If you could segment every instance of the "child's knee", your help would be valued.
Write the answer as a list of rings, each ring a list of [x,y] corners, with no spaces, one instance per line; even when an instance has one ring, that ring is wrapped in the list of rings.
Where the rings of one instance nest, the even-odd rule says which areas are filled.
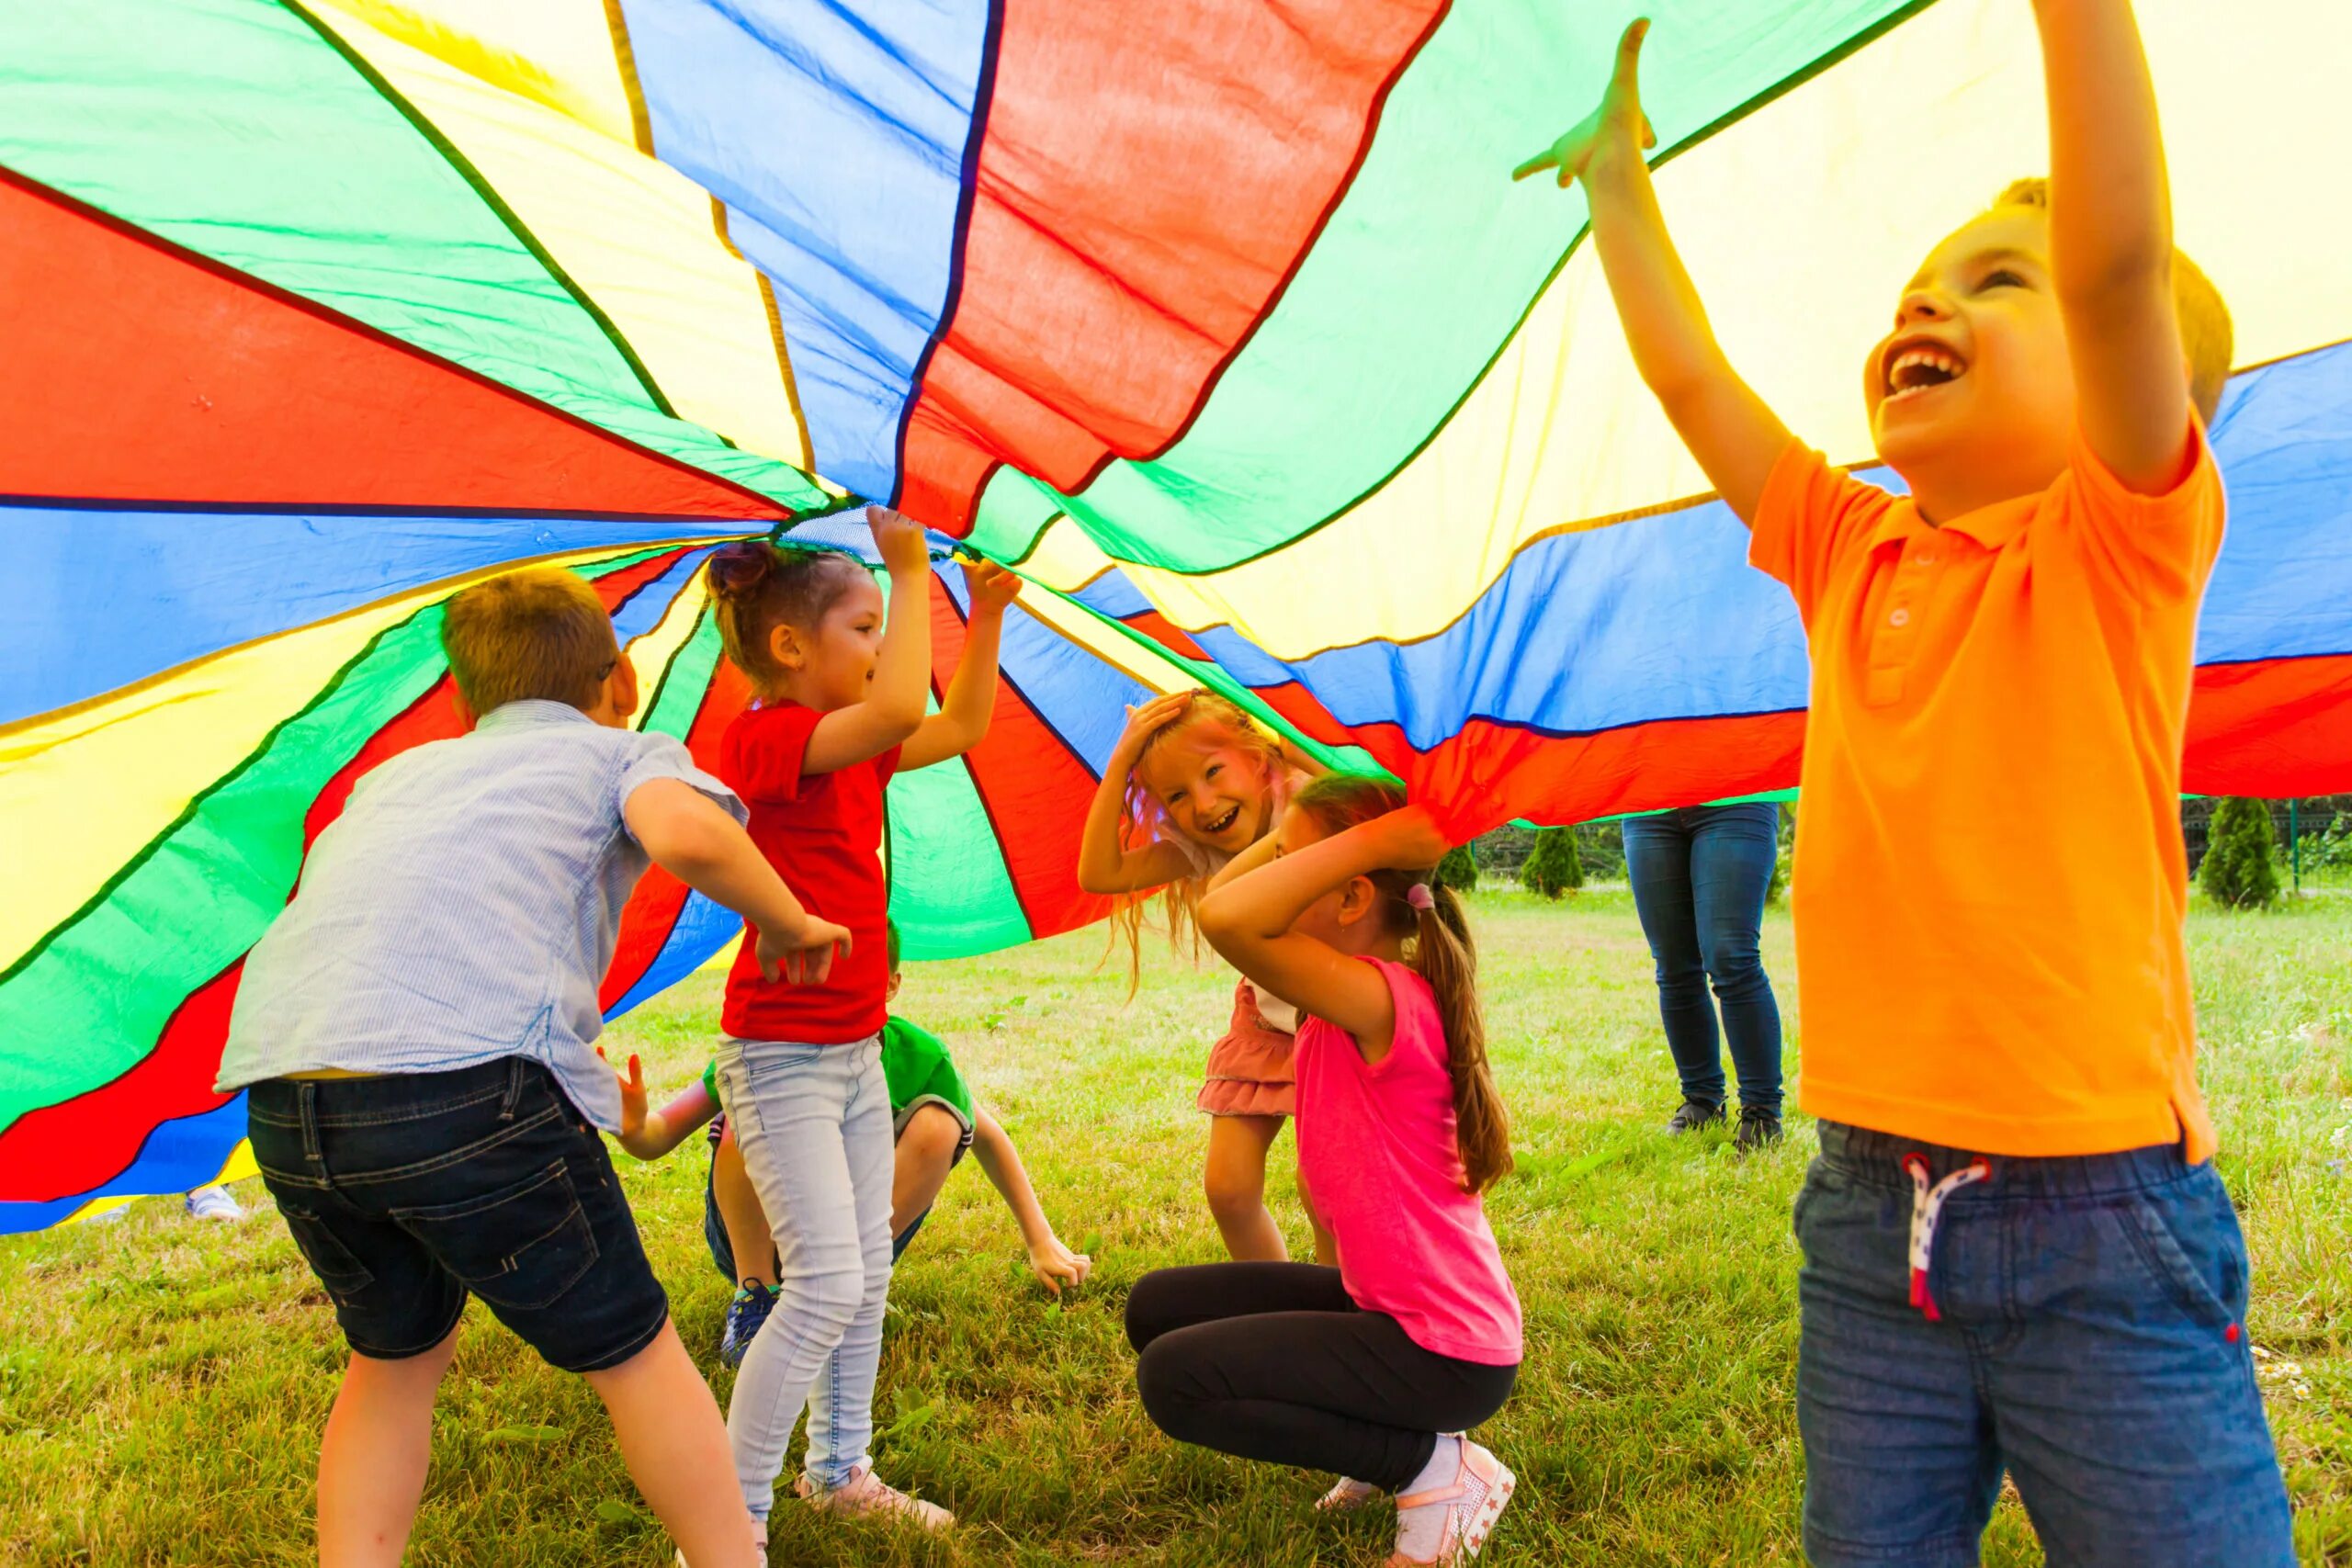
[[[786,1276],[778,1284],[777,1314],[805,1326],[803,1331],[820,1343],[837,1343],[867,1307],[876,1286],[872,1272],[861,1261],[854,1267]],[[887,1269],[878,1282],[878,1290],[887,1293]]]
[[[917,1108],[898,1137],[895,1158],[901,1165],[917,1160],[931,1168],[943,1168],[951,1162],[956,1151],[963,1146],[965,1135],[963,1122],[944,1106],[927,1103]]]
[[[1263,1207],[1263,1171],[1213,1163],[1204,1174],[1204,1191],[1212,1212],[1220,1218],[1237,1219],[1246,1217]]]

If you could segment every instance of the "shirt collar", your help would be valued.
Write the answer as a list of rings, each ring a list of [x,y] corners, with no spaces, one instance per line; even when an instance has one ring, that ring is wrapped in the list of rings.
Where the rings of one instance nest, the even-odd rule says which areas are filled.
[[[1906,496],[1898,498],[1883,514],[1869,541],[1871,548],[1889,544],[1902,544],[1916,536],[1959,533],[1987,550],[1998,550],[2016,536],[2023,528],[2042,497],[2039,494],[2016,497],[1976,509],[1940,525],[1930,525],[1919,515],[1915,501]]]
[[[592,724],[595,722],[586,713],[569,704],[549,699],[520,699],[504,704],[476,720],[476,731],[532,728],[570,723]]]

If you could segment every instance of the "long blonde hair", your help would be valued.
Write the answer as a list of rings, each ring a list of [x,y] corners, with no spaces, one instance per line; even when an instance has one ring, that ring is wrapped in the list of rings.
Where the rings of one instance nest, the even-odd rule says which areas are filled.
[[[1131,998],[1139,985],[1141,942],[1147,907],[1156,897],[1161,905],[1171,947],[1182,953],[1188,944],[1197,959],[1200,945],[1195,915],[1209,879],[1218,868],[1206,851],[1173,826],[1164,807],[1142,780],[1146,760],[1181,736],[1219,731],[1224,743],[1250,755],[1261,767],[1267,797],[1262,833],[1275,832],[1288,793],[1289,763],[1279,739],[1260,728],[1238,705],[1211,691],[1194,691],[1182,713],[1146,739],[1124,784],[1123,849],[1138,850],[1157,841],[1174,844],[1195,869],[1159,890],[1125,897],[1114,907],[1110,940],[1114,948],[1124,943],[1129,962]]]
[[[1444,1031],[1456,1121],[1456,1136],[1466,1191],[1484,1192],[1513,1168],[1508,1117],[1490,1073],[1477,990],[1476,948],[1463,905],[1453,890],[1436,882],[1433,867],[1372,872],[1368,877],[1381,895],[1375,916],[1387,923],[1385,930],[1404,939],[1405,961],[1430,985]],[[1290,803],[1329,837],[1405,807],[1404,795],[1384,779],[1334,773],[1306,784]],[[1430,889],[1430,908],[1418,908],[1409,897],[1417,885]]]

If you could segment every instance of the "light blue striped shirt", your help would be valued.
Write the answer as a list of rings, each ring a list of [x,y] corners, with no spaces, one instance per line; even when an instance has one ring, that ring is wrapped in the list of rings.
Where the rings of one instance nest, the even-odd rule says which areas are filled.
[[[617,1132],[620,1106],[615,1077],[592,1048],[603,1023],[597,991],[614,953],[621,908],[650,860],[627,830],[621,807],[635,788],[658,778],[682,779],[743,820],[744,806],[673,738],[603,726],[565,703],[532,700],[501,705],[464,736],[421,746],[389,760],[358,781],[344,812],[311,846],[298,894],[245,959],[216,1088],[222,1093],[285,1074],[333,1069],[368,1073],[439,1073],[517,1055],[547,1065],[576,1105],[597,1125]]]

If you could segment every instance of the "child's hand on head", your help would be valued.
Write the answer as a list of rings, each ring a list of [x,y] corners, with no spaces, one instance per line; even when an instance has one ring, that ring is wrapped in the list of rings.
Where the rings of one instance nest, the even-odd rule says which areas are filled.
[[[1072,1252],[1056,1237],[1049,1235],[1028,1249],[1029,1264],[1035,1276],[1050,1292],[1058,1297],[1066,1285],[1073,1289],[1083,1283],[1091,1269],[1091,1256]]]
[[[1131,763],[1134,756],[1152,736],[1182,715],[1192,703],[1193,694],[1190,690],[1157,696],[1140,706],[1127,708],[1127,723],[1116,748]]]
[[[627,1073],[615,1069],[621,1098],[621,1137],[627,1138],[634,1135],[643,1128],[647,1117],[648,1100],[639,1055],[632,1053],[628,1060]],[[610,1064],[602,1046],[598,1046],[597,1055]]]
[[[1637,76],[1638,55],[1650,24],[1645,17],[1632,22],[1621,37],[1611,80],[1598,107],[1542,152],[1521,164],[1512,173],[1515,181],[1541,171],[1556,168],[1559,186],[1564,187],[1583,175],[1597,152],[1613,141],[1619,151],[1636,152],[1656,145],[1657,138],[1640,107]]]
[[[877,550],[887,567],[896,575],[918,569],[928,570],[928,551],[922,526],[893,509],[876,505],[867,508],[866,520]]]
[[[809,915],[797,934],[775,933],[760,927],[753,954],[763,979],[797,985],[820,985],[828,979],[836,954],[850,952],[853,935],[845,927]]]
[[[1001,611],[1017,598],[1023,581],[1016,573],[993,562],[975,558],[962,562],[971,597],[973,613],[978,614],[984,610]]]

